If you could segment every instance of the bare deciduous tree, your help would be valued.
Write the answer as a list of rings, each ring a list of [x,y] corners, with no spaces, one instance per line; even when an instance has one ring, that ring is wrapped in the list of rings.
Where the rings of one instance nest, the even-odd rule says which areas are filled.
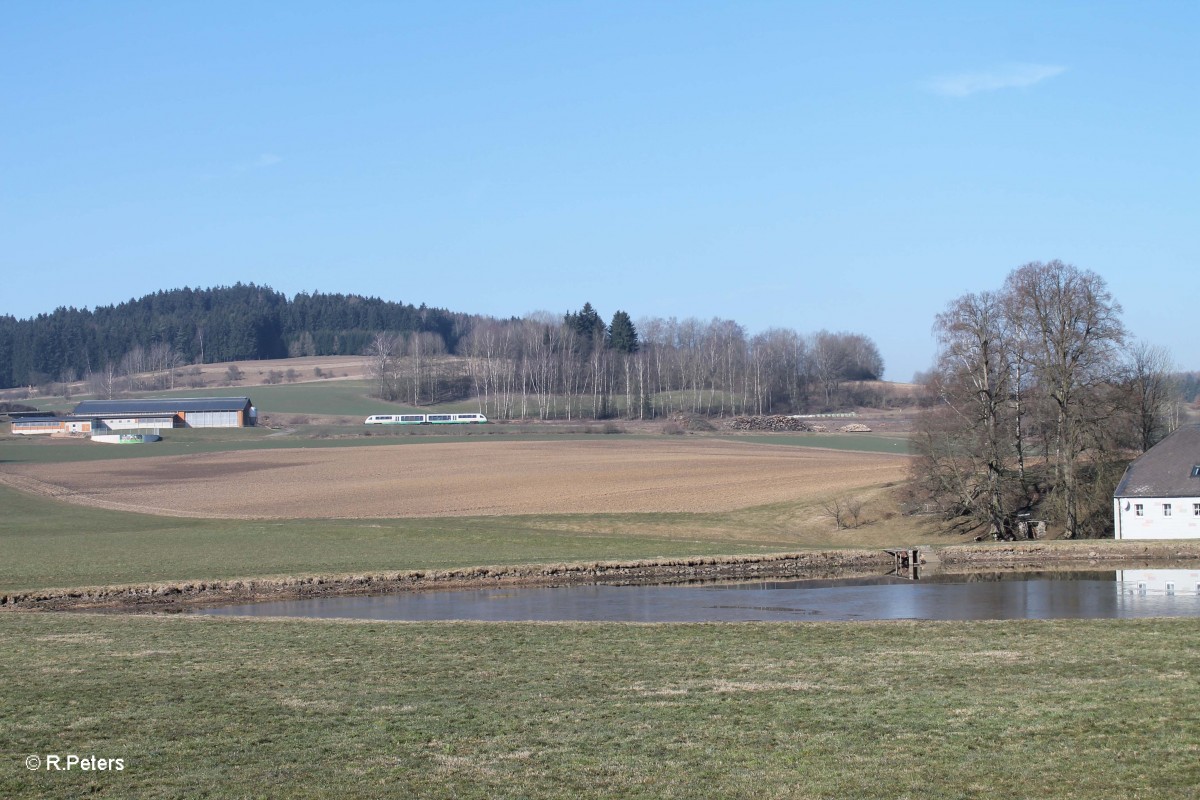
[[[1063,498],[1066,537],[1071,538],[1079,533],[1079,495],[1078,458],[1088,446],[1086,431],[1094,415],[1089,403],[1099,386],[1115,381],[1118,351],[1125,341],[1125,329],[1119,318],[1121,310],[1099,275],[1056,261],[1026,264],[1009,276],[1005,289],[1015,297],[1018,316],[1012,321],[1028,333],[1027,340],[1035,345],[1029,359],[1042,390],[1051,400],[1056,413],[1054,463]]]
[[[147,371],[147,357],[146,350],[139,344],[135,344],[121,359],[119,370],[126,380],[128,390],[133,391],[137,389],[137,382],[138,376]]]
[[[825,516],[833,520],[838,531],[847,528],[858,528],[862,523],[862,518],[865,506],[864,501],[860,498],[848,495],[841,495],[828,498],[820,503]]]
[[[972,457],[979,463],[969,474],[980,476],[980,484],[964,494],[967,510],[989,524],[993,535],[998,538],[1004,534],[1006,513],[1004,484],[1011,453],[1009,429],[1005,419],[1009,404],[1011,368],[1006,358],[1008,327],[1002,302],[995,293],[967,294],[952,302],[947,310],[936,318],[935,329],[940,345],[940,356],[935,382],[938,399],[959,418],[964,429],[972,434],[963,444],[966,448],[965,457]],[[930,469],[962,469],[960,464],[947,464],[933,457],[936,450],[928,454]]]
[[[100,371],[88,373],[86,377],[89,392],[99,399],[114,399],[119,391],[118,384],[120,372],[117,366],[112,361],[108,361]]]
[[[1124,381],[1136,444],[1141,451],[1147,450],[1168,434],[1176,423],[1176,417],[1173,412],[1178,400],[1178,391],[1171,378],[1173,368],[1170,356],[1166,349],[1140,342],[1131,345]]]
[[[178,353],[166,342],[157,342],[152,345],[147,353],[145,365],[147,371],[153,374],[153,382],[156,388],[173,389],[176,370],[180,367],[182,360]]]
[[[394,400],[397,393],[397,379],[396,368],[400,347],[399,339],[393,334],[381,332],[374,336],[366,352],[369,359],[368,368],[368,376],[376,384],[378,397],[385,400]]]
[[[922,415],[914,441],[918,454],[915,476],[935,505],[950,515],[960,515],[988,525],[994,536],[1006,536],[1013,511],[1049,496],[1068,537],[1100,532],[1094,492],[1081,475],[1103,476],[1121,445],[1120,430],[1132,415],[1145,422],[1157,391],[1152,354],[1143,351],[1127,374],[1121,374],[1119,357],[1125,336],[1118,306],[1100,276],[1057,261],[1027,264],[1010,274],[1001,292],[965,295],[953,301],[935,322],[940,357],[927,382],[939,405]],[[1026,472],[1031,462],[1043,477],[1036,481]],[[1147,401],[1141,411],[1131,398]]]

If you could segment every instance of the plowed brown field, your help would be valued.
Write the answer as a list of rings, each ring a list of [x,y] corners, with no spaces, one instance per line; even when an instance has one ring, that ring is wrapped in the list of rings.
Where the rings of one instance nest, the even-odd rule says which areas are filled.
[[[0,480],[70,502],[148,513],[227,518],[365,518],[629,512],[719,512],[779,502],[804,500],[903,478],[909,461],[903,457],[696,439],[676,441],[479,442],[235,452],[46,465],[5,465]]]

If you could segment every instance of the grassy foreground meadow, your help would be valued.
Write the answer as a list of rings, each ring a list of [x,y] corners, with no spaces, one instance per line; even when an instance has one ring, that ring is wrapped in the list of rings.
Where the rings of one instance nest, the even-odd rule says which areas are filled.
[[[0,711],[5,738],[0,797],[306,797],[985,798],[1191,798],[1200,784],[1200,661],[1194,621],[672,625],[351,623],[11,613],[0,616],[0,670],[8,677]],[[122,772],[27,770],[26,757],[54,754],[122,758]]]
[[[406,520],[200,520],[110,511],[60,503],[0,486],[4,518],[0,525],[0,591],[225,578],[347,574],[374,571],[647,558],[663,556],[777,552],[795,546],[784,531],[753,531],[756,514],[707,515],[657,514],[577,518],[567,515]]]

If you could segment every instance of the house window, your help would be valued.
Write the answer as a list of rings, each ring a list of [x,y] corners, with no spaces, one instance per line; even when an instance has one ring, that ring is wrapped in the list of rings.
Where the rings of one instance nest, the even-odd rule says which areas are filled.
[[[1191,472],[1191,477],[1196,478],[1200,477],[1200,465],[1194,465]]]
[[[1135,504],[1135,514],[1138,518],[1144,516],[1144,504]]]
[[[1168,517],[1172,515],[1172,504],[1168,503],[1164,503],[1162,509],[1163,507],[1163,516]]]
[[[1193,503],[1193,512],[1194,516],[1200,516],[1200,503]]]

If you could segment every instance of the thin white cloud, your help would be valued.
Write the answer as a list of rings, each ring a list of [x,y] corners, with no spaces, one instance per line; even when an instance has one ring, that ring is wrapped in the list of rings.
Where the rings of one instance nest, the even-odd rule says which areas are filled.
[[[951,97],[966,97],[977,93],[1005,89],[1029,87],[1063,73],[1068,68],[1058,65],[1021,63],[1000,66],[986,71],[939,76],[927,82],[924,87],[936,94]]]

